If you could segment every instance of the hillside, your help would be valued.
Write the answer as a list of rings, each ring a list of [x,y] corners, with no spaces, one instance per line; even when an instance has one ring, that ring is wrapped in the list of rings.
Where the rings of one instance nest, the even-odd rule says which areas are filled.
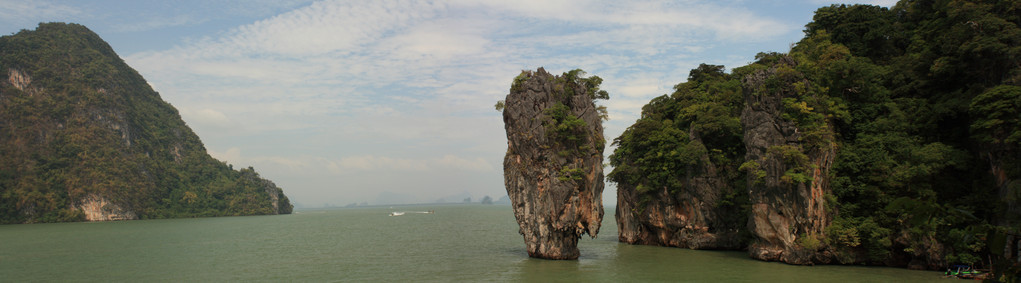
[[[198,137],[184,122],[175,108],[163,100],[138,73],[123,62],[107,43],[87,28],[78,24],[43,23],[35,30],[26,30],[0,39],[0,158],[0,223],[24,223],[264,214],[287,214],[293,209],[284,193],[270,181],[263,179],[251,168],[237,170],[210,157]]]
[[[723,66],[704,64],[691,71],[687,81],[676,86],[674,93],[656,98],[643,108],[642,117],[613,142],[618,146],[610,158],[614,169],[607,177],[618,185],[618,220],[622,242],[708,249],[747,249],[753,258],[797,264],[839,263],[901,266],[936,270],[952,264],[998,265],[998,270],[1017,265],[1005,259],[1017,258],[1021,189],[1021,6],[1017,1],[902,1],[892,8],[863,5],[835,5],[818,9],[812,22],[806,25],[805,37],[785,53],[759,53],[754,63],[727,71]]]

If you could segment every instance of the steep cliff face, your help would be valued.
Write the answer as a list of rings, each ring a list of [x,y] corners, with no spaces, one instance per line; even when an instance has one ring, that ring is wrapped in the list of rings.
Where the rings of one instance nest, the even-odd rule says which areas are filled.
[[[74,24],[46,23],[33,31],[24,30],[15,35],[0,37],[0,86],[0,223],[17,223],[118,220],[128,219],[289,213],[292,206],[276,185],[262,178],[250,168],[239,171],[210,157],[199,139],[184,122],[175,108],[163,100],[136,71],[127,66],[100,37],[83,26]]]
[[[710,162],[731,186],[745,192],[740,207],[747,208],[746,226],[752,239],[744,238],[752,258],[796,264],[828,263],[884,265],[939,270],[955,263],[1017,271],[1016,237],[1021,217],[1021,114],[1021,71],[1017,12],[1001,2],[963,1],[902,1],[892,8],[867,5],[835,5],[820,8],[806,28],[806,36],[786,53],[757,53],[755,62],[723,74],[722,66],[700,65],[673,95],[656,98],[643,107],[642,117],[616,140],[609,178],[618,184],[621,241],[647,244],[689,246],[701,236],[683,232],[691,220],[719,211],[719,207],[695,205],[709,196],[690,185],[700,178],[713,178],[701,155],[707,151]],[[738,116],[739,147],[712,148],[727,143],[699,132],[730,132],[726,121]],[[740,155],[738,185],[724,161],[734,161]],[[739,101],[726,100],[734,87],[740,90]],[[674,234],[688,239],[670,240]],[[705,182],[722,190],[728,187]]]
[[[690,166],[683,172],[675,172],[686,177],[683,186],[672,191],[665,187],[646,192],[639,192],[638,185],[624,181],[617,184],[618,202],[616,214],[618,226],[618,237],[621,242],[636,244],[666,246],[696,249],[738,249],[742,247],[740,235],[744,227],[744,223],[732,219],[745,219],[736,207],[720,205],[725,195],[732,190],[728,181],[720,173],[707,154],[699,156],[700,164]]]
[[[596,77],[579,78],[580,69],[560,76],[553,76],[540,67],[536,72],[524,71],[516,78],[506,99],[503,114],[508,142],[504,163],[505,186],[530,257],[552,259],[576,259],[579,255],[576,242],[585,232],[594,238],[598,233],[603,215],[602,201],[603,181],[602,163],[604,143],[600,111],[594,102],[600,80]]]
[[[745,78],[745,107],[741,115],[741,122],[744,129],[748,175],[748,189],[751,206],[748,227],[755,239],[748,249],[753,258],[770,261],[779,261],[795,264],[828,263],[832,256],[824,247],[824,230],[829,224],[832,215],[826,211],[824,196],[829,193],[828,172],[835,155],[835,145],[832,140],[832,135],[825,121],[814,129],[807,129],[790,111],[802,111],[794,108],[807,95],[804,90],[809,82],[794,69],[796,63],[793,59],[784,55],[779,57],[777,62],[767,69],[758,71]]]
[[[747,223],[743,176],[738,169],[744,158],[739,115],[743,101],[739,80],[723,71],[723,66],[703,64],[690,72],[688,82],[676,85],[674,93],[655,98],[643,108],[641,118],[614,141],[617,148],[609,159],[614,169],[609,175],[609,180],[617,183],[618,205],[616,214],[620,241],[635,244],[655,245],[699,249],[739,249],[743,247],[742,237]]]
[[[980,94],[972,101],[969,111],[976,121],[969,128],[973,138],[982,146],[979,152],[980,159],[989,164],[988,172],[991,176],[997,189],[996,197],[1003,201],[1004,214],[994,221],[999,225],[1013,227],[1021,223],[1021,175],[1021,74],[1016,80],[1016,85],[1002,85],[991,88]]]
[[[620,241],[635,244],[655,245],[699,249],[740,249],[745,245],[742,238],[747,222],[745,185],[739,167],[744,161],[744,145],[741,140],[740,114],[743,101],[739,79],[723,72],[723,66],[703,64],[690,72],[688,82],[676,85],[674,93],[655,98],[643,108],[641,118],[614,141],[617,148],[609,159],[614,168],[608,179],[617,183],[618,203],[616,214]]]
[[[740,236],[745,224],[742,210],[728,200],[724,201],[728,194],[732,194],[734,189],[726,176],[720,172],[724,169],[710,159],[709,153],[700,149],[695,161],[677,172],[670,172],[681,180],[678,187],[653,187],[654,185],[643,183],[644,179],[632,180],[612,177],[617,183],[617,228],[620,241],[635,244],[659,245],[699,249],[737,249],[743,246]],[[689,135],[690,144],[703,144],[697,135]],[[627,158],[618,154],[616,157]],[[641,172],[633,175],[642,176]]]

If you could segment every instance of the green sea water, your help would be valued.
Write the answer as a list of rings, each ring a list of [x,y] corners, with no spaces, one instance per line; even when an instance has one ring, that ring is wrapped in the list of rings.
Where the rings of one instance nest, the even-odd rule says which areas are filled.
[[[796,266],[752,260],[743,252],[706,251],[618,244],[612,206],[608,208],[599,238],[584,237],[580,242],[581,257],[576,261],[556,261],[531,259],[527,255],[510,207],[497,205],[448,205],[444,206],[410,206],[298,211],[291,215],[76,223],[0,225],[0,282],[46,281],[145,282],[227,282],[246,281],[348,282],[655,282],[949,282],[939,272],[856,266]],[[392,211],[408,211],[403,216],[387,216]],[[432,214],[412,213],[434,210]]]

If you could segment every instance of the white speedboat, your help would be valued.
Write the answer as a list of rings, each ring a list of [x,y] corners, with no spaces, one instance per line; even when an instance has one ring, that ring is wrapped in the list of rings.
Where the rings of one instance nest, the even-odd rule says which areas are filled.
[[[392,212],[388,215],[391,216],[400,216],[405,214],[405,212]]]

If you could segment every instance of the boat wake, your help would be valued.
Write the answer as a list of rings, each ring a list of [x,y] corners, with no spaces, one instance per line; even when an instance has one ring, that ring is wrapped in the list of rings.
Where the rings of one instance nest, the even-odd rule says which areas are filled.
[[[432,210],[428,211],[407,211],[409,212],[399,211],[401,212],[395,211],[390,213],[389,216],[401,216],[407,214],[405,213],[424,214],[432,214],[435,212]]]

